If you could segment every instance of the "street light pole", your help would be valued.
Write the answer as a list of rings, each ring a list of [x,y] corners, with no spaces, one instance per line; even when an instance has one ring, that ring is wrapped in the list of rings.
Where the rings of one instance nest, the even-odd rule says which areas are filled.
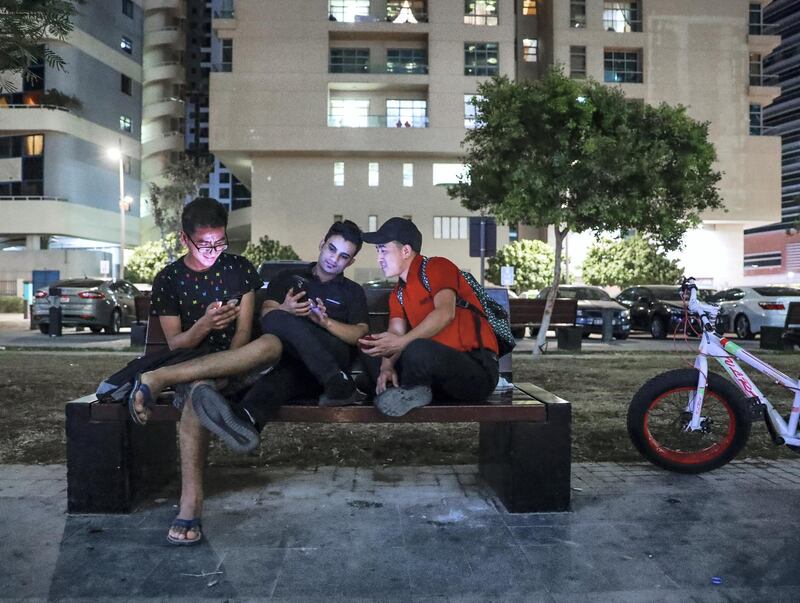
[[[124,187],[124,172],[122,148],[121,139],[119,140],[119,197],[120,219],[120,259],[119,278],[124,280],[125,264],[124,254],[125,246],[125,237],[126,233],[125,214],[127,209],[125,200]]]

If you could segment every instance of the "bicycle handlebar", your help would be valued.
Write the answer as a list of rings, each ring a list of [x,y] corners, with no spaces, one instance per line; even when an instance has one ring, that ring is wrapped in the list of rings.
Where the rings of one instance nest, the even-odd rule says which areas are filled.
[[[705,328],[713,329],[719,309],[717,306],[700,302],[697,296],[698,289],[694,277],[688,277],[683,280],[681,287],[681,295],[685,302],[687,293],[689,297],[687,305],[689,313],[695,314],[700,316],[701,322]]]

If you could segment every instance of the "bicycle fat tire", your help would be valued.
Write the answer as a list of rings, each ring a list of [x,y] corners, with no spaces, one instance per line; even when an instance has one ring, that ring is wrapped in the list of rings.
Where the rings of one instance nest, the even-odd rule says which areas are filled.
[[[744,396],[733,384],[718,374],[709,372],[703,403],[702,415],[708,419],[708,432],[685,432],[682,428],[688,419],[684,410],[690,395],[696,390],[699,374],[697,370],[687,368],[665,372],[646,382],[635,394],[629,406],[627,421],[629,437],[639,452],[648,460],[659,467],[676,472],[693,474],[710,471],[724,465],[736,457],[745,445],[750,433],[752,420],[747,412]]]

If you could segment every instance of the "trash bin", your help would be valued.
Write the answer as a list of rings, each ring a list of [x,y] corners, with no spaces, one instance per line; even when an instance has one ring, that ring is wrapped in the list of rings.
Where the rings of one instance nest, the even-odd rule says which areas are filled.
[[[146,341],[147,324],[133,323],[130,328],[130,344],[132,347],[139,346],[144,346]]]
[[[557,340],[557,349],[562,350],[580,351],[583,337],[583,326],[571,326],[569,327],[560,327],[556,330]]]
[[[783,340],[784,327],[776,327],[762,326],[760,330],[760,348],[765,349],[778,350],[791,349],[791,345]]]
[[[60,306],[51,306],[49,309],[49,316],[48,335],[51,337],[58,337],[62,336],[62,310]]]

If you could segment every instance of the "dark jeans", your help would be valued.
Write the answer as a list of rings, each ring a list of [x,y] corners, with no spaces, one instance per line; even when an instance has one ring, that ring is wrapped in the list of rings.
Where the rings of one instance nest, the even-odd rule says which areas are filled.
[[[355,348],[303,317],[298,317],[281,310],[273,310],[260,319],[263,333],[276,335],[284,345],[283,356],[277,366],[260,378],[240,400],[240,404],[249,411],[259,425],[263,426],[273,409],[292,399],[316,397],[323,391],[323,383],[341,371],[348,372]]]
[[[468,352],[461,352],[430,339],[419,339],[411,342],[403,351],[396,366],[401,387],[407,388],[422,385],[431,386],[435,398],[466,402],[483,400],[493,392],[498,381],[499,367],[497,356],[489,350],[475,350]]]

